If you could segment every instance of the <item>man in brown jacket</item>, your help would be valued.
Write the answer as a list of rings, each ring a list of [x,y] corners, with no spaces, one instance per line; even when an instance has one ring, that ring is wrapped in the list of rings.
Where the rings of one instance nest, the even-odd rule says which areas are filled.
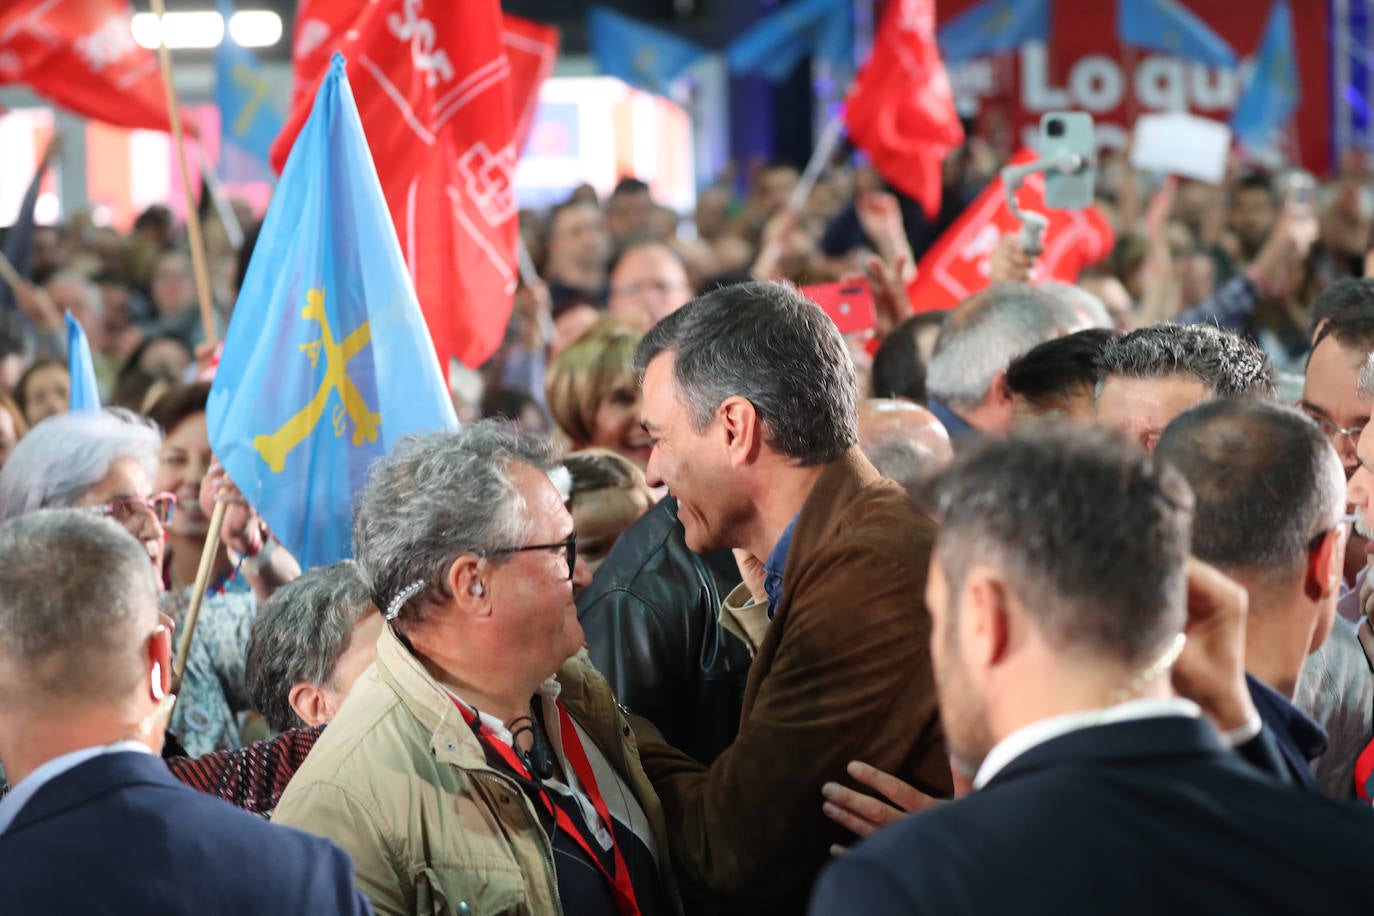
[[[688,893],[720,913],[802,913],[814,878],[843,832],[825,819],[816,800],[823,782],[844,779],[846,763],[859,758],[891,770],[930,794],[949,795],[950,771],[940,729],[928,653],[930,622],[922,600],[935,525],[911,507],[900,487],[881,478],[857,448],[856,375],[839,331],[823,312],[787,285],[749,282],[704,295],[655,326],[640,344],[636,362],[643,375],[643,422],[654,443],[646,474],[653,485],[666,484],[677,499],[688,546],[697,551],[733,547],[757,559],[758,592],[769,618],[748,678],[738,738],[707,769],[665,742],[639,720],[641,761],[663,803],[675,862]]]

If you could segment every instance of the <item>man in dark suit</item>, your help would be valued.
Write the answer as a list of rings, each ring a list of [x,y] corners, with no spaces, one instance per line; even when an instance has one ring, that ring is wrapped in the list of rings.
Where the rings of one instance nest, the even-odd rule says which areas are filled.
[[[933,621],[931,650],[945,731],[955,766],[973,777],[973,793],[882,830],[823,872],[812,902],[812,914],[972,913],[1357,913],[1370,905],[1367,850],[1374,847],[1374,816],[1277,783],[1242,761],[1218,737],[1255,717],[1243,676],[1245,590],[1188,557],[1193,496],[1180,473],[1107,431],[1050,427],[982,447],[958,459],[937,494],[942,526],[928,577],[927,602]],[[1198,699],[1202,708],[1174,694],[1174,688]]]
[[[156,608],[156,594],[145,548],[117,524],[81,509],[33,513],[0,525],[0,755],[14,788],[0,803],[0,908],[9,913],[366,914],[371,908],[353,886],[353,864],[339,848],[324,840],[270,824],[178,783],[158,757],[169,712],[171,629]]]

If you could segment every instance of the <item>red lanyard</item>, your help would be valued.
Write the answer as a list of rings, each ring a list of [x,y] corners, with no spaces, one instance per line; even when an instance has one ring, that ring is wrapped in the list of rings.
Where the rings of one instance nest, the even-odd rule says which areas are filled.
[[[596,781],[595,775],[572,720],[561,702],[555,702],[558,713],[563,751],[579,783],[611,837],[614,873],[608,872],[587,837],[587,827],[574,822],[564,808],[551,803],[541,785],[539,797],[559,827],[574,839],[610,885],[621,916],[641,916],[634,889],[619,843],[615,841],[614,824]],[[487,725],[481,724],[478,735],[510,768],[524,779],[537,782],[511,747],[494,736]],[[477,720],[476,712],[454,699],[469,727]]]

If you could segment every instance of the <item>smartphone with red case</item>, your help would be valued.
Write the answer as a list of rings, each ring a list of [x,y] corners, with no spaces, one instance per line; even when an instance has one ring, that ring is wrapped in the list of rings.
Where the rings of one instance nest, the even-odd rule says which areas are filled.
[[[800,292],[819,306],[833,321],[843,334],[857,333],[873,329],[877,323],[876,307],[871,287],[868,281],[861,279],[801,287]]]

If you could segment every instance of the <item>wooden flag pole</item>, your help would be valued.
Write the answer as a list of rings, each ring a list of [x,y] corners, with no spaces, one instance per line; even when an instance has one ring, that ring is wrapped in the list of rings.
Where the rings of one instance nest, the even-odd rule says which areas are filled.
[[[205,339],[213,347],[219,340],[210,288],[207,261],[197,205],[192,187],[175,87],[172,59],[163,28],[166,12],[164,0],[151,0],[152,9],[159,22],[158,60],[163,80],[171,131],[176,149],[186,206],[186,218],[189,241]],[[189,651],[219,545],[221,528],[226,508],[224,503],[217,502],[213,510],[187,612],[180,624],[181,630],[176,657],[173,662],[173,691],[179,691],[189,655]]]
[[[179,625],[180,633],[175,657],[173,661],[172,682],[172,693],[179,693],[182,678],[188,662],[190,648],[217,551],[220,543],[220,534],[227,503],[216,501],[211,515],[205,543],[187,611]]]
[[[166,13],[164,0],[151,0],[152,9],[159,22],[158,58],[163,80],[171,130],[175,145],[186,203],[186,219],[194,273],[206,342],[212,346],[218,343],[218,330],[216,325],[205,251],[198,210],[190,178],[179,110],[174,87],[174,76],[170,50],[166,43],[163,25]]]

